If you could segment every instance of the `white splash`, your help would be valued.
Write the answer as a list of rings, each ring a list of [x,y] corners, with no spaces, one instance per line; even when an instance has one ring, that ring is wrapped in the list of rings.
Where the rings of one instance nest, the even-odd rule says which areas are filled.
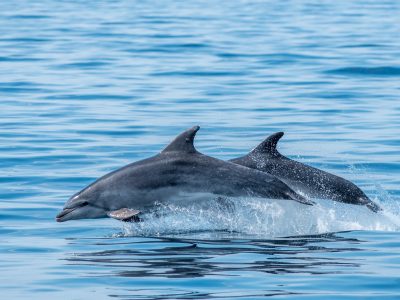
[[[184,206],[171,204],[158,207],[154,212],[144,215],[142,222],[125,224],[123,230],[123,236],[166,236],[182,234],[189,234],[195,237],[197,233],[212,232],[224,232],[233,233],[237,236],[248,236],[271,237],[320,234],[330,232],[358,230],[400,231],[400,210],[393,211],[393,207],[389,207],[377,199],[373,200],[385,210],[379,213],[374,213],[362,206],[351,205],[325,200],[318,200],[316,205],[308,206],[291,201],[283,200],[270,200],[255,198],[235,198],[226,203],[210,199],[208,206],[192,204]]]

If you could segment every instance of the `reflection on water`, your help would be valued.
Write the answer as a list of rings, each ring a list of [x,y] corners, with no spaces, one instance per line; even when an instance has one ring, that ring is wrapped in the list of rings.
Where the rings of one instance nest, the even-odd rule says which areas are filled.
[[[352,238],[344,238],[332,233],[323,235],[263,240],[239,240],[233,239],[211,240],[201,240],[170,238],[147,239],[136,241],[136,239],[106,239],[88,239],[72,240],[71,243],[82,243],[98,249],[98,251],[76,253],[70,254],[66,257],[67,264],[81,264],[106,267],[106,273],[111,273],[116,276],[135,277],[164,277],[187,278],[229,274],[233,276],[235,271],[246,272],[258,272],[274,274],[296,273],[323,274],[346,272],[346,268],[356,268],[361,263],[345,258],[335,259],[330,253],[361,251],[357,246],[362,241]],[[243,255],[254,259],[239,259]]]
[[[201,233],[195,232],[192,236],[163,238],[148,238],[136,237],[120,238],[72,239],[68,241],[72,248],[92,249],[73,253],[68,253],[64,259],[66,267],[77,267],[86,270],[87,274],[80,274],[83,278],[103,278],[119,282],[119,288],[115,288],[108,296],[126,299],[183,299],[236,298],[255,299],[259,297],[282,295],[310,295],[310,291],[298,287],[305,285],[301,278],[305,275],[317,276],[322,275],[327,278],[334,276],[363,275],[366,271],[362,269],[363,259],[356,255],[363,252],[363,240],[351,237],[345,237],[346,233],[332,233],[320,235],[270,239],[234,238],[232,233],[218,232],[220,239],[197,239]],[[146,289],[142,287],[152,283],[156,285]],[[252,292],[248,291],[248,286],[252,286]],[[278,279],[284,275],[283,281]]]

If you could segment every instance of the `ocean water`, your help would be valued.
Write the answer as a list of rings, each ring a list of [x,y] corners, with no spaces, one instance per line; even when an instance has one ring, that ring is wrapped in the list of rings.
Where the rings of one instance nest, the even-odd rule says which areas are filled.
[[[268,297],[298,299],[400,299],[400,137],[400,2],[395,0],[373,1],[108,1],[21,1],[0,1],[0,290],[2,299],[260,299]],[[287,156],[334,173],[353,181],[385,209],[383,213],[374,214],[362,207],[320,201],[313,208],[287,202],[241,199],[230,212],[214,204],[204,210],[188,207],[165,207],[161,217],[149,216],[143,222],[131,225],[107,219],[55,223],[55,216],[69,197],[100,176],[124,165],[156,154],[181,131],[194,125],[202,126],[195,141],[199,151],[221,159],[230,159],[246,153],[273,132],[285,131],[278,149]]]

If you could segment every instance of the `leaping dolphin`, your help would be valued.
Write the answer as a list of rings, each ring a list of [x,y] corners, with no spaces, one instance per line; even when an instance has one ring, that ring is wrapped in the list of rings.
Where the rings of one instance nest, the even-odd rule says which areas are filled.
[[[301,192],[311,197],[323,199],[329,199],[345,203],[357,205],[364,205],[374,212],[382,210],[378,205],[368,198],[364,192],[353,183],[343,178],[288,158],[279,153],[277,149],[277,143],[284,134],[283,132],[277,132],[266,139],[247,155],[230,160],[231,162],[268,173],[277,177],[287,184],[296,191]]]
[[[150,158],[135,162],[102,177],[71,197],[65,205],[63,210],[56,216],[56,221],[61,222],[77,219],[109,217],[125,221],[137,219],[138,214],[151,210],[158,203],[166,203],[180,197],[206,193],[215,198],[222,197],[250,196],[255,197],[293,200],[311,206],[313,202],[296,193],[284,183],[273,175],[250,168],[210,157],[198,152],[193,145],[194,137],[200,127],[196,126],[185,131],[175,138],[161,153]],[[187,197],[185,201],[194,201],[191,197]]]

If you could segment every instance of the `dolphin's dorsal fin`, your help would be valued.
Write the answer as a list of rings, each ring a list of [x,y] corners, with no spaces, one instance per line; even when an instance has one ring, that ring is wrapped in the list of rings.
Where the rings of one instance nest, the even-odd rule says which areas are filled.
[[[281,155],[276,148],[277,144],[280,139],[284,134],[284,132],[278,132],[273,134],[268,137],[261,143],[249,153],[252,154],[266,154],[272,156],[281,156]]]
[[[200,128],[199,126],[195,126],[185,131],[176,137],[161,153],[176,152],[195,153],[197,152],[194,146],[194,138],[197,132]]]

